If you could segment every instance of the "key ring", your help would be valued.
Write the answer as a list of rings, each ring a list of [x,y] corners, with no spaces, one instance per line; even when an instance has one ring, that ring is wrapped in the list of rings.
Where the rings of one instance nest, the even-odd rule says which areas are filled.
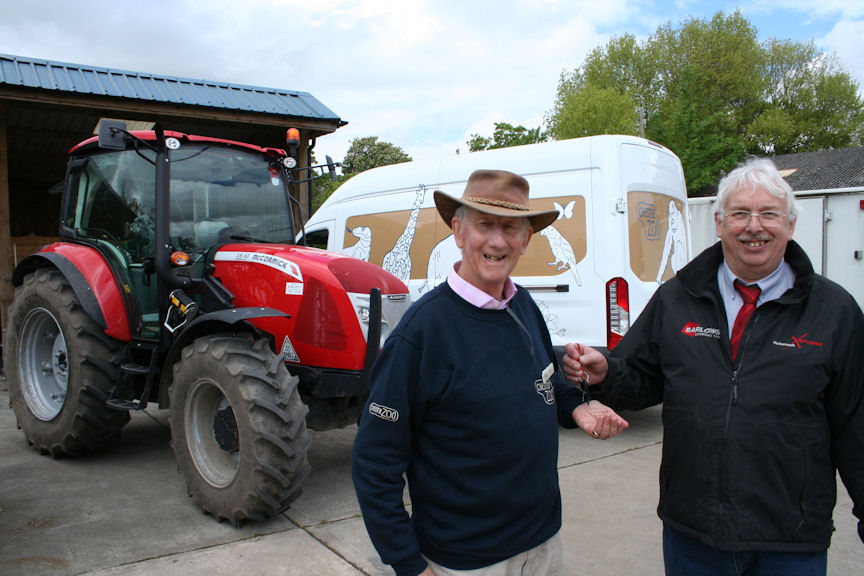
[[[590,402],[590,396],[588,392],[589,381],[589,377],[588,373],[583,371],[584,375],[582,379],[578,382],[577,387],[582,393],[582,397],[583,403],[586,402],[586,396]]]

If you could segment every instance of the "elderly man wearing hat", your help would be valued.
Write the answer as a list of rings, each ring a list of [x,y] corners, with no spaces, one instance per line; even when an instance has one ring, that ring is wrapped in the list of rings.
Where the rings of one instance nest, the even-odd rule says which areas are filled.
[[[534,234],[557,219],[557,211],[531,211],[528,204],[529,184],[524,178],[506,171],[481,170],[471,174],[461,199],[435,191],[437,212],[451,228],[463,257],[446,280],[412,306],[385,344],[373,370],[370,397],[355,440],[352,461],[352,475],[367,530],[383,561],[392,566],[398,576],[465,574],[480,575],[562,575],[561,506],[557,472],[558,425],[581,428],[594,438],[610,438],[628,425],[621,417],[595,401],[585,402],[579,390],[563,383],[543,316],[526,290],[518,288],[509,277]],[[407,479],[412,509],[410,518],[403,502],[404,475]]]

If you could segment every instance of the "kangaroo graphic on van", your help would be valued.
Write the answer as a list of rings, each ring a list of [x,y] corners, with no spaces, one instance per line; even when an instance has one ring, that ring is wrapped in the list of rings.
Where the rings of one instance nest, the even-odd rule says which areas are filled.
[[[420,287],[419,292],[422,294],[425,290],[433,288],[446,279],[447,276],[455,263],[461,260],[462,256],[461,251],[456,244],[453,234],[450,234],[433,247],[430,255],[427,266],[426,282]]]

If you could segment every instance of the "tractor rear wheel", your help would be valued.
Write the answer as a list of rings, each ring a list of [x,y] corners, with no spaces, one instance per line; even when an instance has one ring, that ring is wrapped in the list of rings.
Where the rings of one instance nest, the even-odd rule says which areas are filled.
[[[119,437],[121,428],[130,420],[129,412],[109,409],[105,403],[117,378],[121,343],[111,338],[84,312],[78,299],[65,277],[54,268],[41,268],[26,276],[16,293],[9,312],[7,363],[7,378],[11,404],[19,425],[29,442],[41,452],[55,457],[95,452]]]
[[[185,477],[190,494],[204,510],[220,521],[227,520],[237,527],[247,520],[264,520],[282,512],[300,495],[302,482],[310,471],[307,455],[311,439],[304,422],[308,408],[300,400],[297,378],[290,375],[282,359],[273,352],[265,338],[255,341],[243,336],[215,335],[199,338],[182,350],[181,357],[174,367],[170,395],[172,444],[180,471]]]

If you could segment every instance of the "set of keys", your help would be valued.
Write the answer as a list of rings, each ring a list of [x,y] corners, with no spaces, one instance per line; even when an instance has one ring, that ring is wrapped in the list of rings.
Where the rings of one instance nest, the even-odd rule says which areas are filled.
[[[583,369],[583,377],[576,383],[576,387],[579,389],[582,394],[582,401],[585,402],[590,400],[590,396],[588,387],[589,385],[589,376],[588,372]],[[582,349],[581,344],[576,343],[577,350],[580,358],[582,354]]]
[[[589,377],[586,371],[584,376],[576,385],[582,394],[582,401],[585,402],[591,399],[588,391],[589,381]]]

